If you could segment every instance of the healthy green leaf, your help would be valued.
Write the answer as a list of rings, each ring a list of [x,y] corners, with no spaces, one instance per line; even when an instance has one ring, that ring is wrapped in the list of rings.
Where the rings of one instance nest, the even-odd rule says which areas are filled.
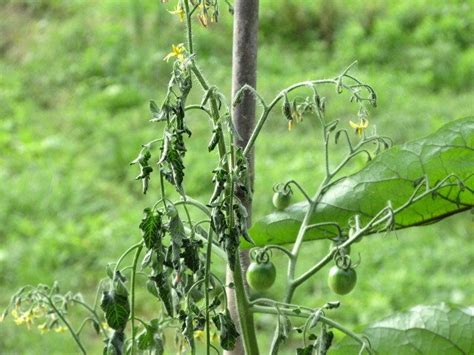
[[[372,347],[378,354],[399,354],[416,353],[437,355],[452,354],[474,354],[474,343],[471,338],[474,333],[474,307],[465,308],[442,304],[430,306],[417,306],[404,313],[398,313],[367,327],[363,332],[369,339]],[[331,354],[348,354],[357,353],[361,346],[351,338],[345,337],[338,346],[331,350]]]
[[[463,183],[456,186],[457,179],[453,177],[448,181],[456,185],[442,188],[433,196],[427,196],[403,210],[395,216],[395,229],[434,223],[453,214],[468,210],[474,206],[474,116],[449,122],[435,133],[423,138],[389,149],[378,155],[360,171],[350,176],[340,179],[327,190],[312,216],[309,225],[324,222],[337,222],[346,234],[348,221],[356,215],[360,216],[362,224],[366,222],[387,206],[389,200],[394,210],[404,204],[414,192],[416,186],[426,175],[430,188],[451,174],[455,174]],[[308,206],[307,202],[294,204],[285,210],[272,213],[256,222],[249,231],[256,244],[260,246],[268,244],[284,244],[294,242]],[[337,236],[337,229],[333,227],[320,227],[306,231],[305,240],[313,240]],[[246,249],[252,245],[242,240],[241,246]]]

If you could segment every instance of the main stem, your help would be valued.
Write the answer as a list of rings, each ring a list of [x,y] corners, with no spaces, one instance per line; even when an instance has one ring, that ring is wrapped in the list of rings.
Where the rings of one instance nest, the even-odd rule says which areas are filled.
[[[235,0],[234,7],[232,87],[232,98],[246,84],[256,89],[258,17],[259,0]],[[240,325],[241,336],[234,349],[224,353],[233,355],[240,354],[259,354],[258,345],[255,332],[253,314],[250,310],[244,279],[245,272],[249,264],[249,253],[241,251],[233,273],[228,267],[226,283],[234,282],[235,287],[226,289],[230,313],[234,322]],[[255,114],[256,106],[254,97],[247,93],[243,98],[240,104],[233,109],[232,115],[234,124],[240,137],[235,137],[235,144],[243,149],[249,141],[255,125]],[[246,152],[250,182],[253,188],[254,172],[254,149]],[[243,199],[244,195],[237,191],[237,195],[241,195],[248,214],[248,224],[251,224],[252,203],[250,199]]]

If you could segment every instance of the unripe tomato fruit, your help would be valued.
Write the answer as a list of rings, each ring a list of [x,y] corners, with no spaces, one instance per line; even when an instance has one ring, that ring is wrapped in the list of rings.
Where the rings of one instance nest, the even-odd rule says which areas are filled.
[[[356,271],[352,268],[342,269],[337,266],[333,266],[329,271],[328,280],[328,284],[331,290],[335,293],[341,295],[345,295],[351,292],[354,288],[356,284],[357,280],[357,276]]]
[[[274,265],[271,261],[267,261],[269,262],[261,263],[253,262],[250,264],[246,274],[246,278],[248,283],[250,287],[256,291],[264,291],[270,288],[273,284],[276,278],[276,269]]]
[[[286,208],[290,205],[291,201],[291,191],[285,192],[287,191],[276,191],[273,196],[272,200],[273,204],[278,210],[282,210]]]

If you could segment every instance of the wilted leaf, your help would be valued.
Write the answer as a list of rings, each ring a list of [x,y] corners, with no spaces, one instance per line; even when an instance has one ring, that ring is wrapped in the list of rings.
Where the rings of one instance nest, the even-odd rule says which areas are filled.
[[[164,352],[163,346],[163,342],[158,328],[152,323],[148,324],[150,325],[145,325],[145,329],[137,336],[137,345],[138,349],[143,351],[148,350],[152,351],[153,354],[160,355]]]
[[[220,330],[220,343],[221,347],[225,350],[230,350],[234,349],[236,341],[239,335],[233,322],[227,310],[225,313],[220,313],[214,317],[213,316],[213,321],[218,329]]]
[[[171,237],[172,253],[172,262],[174,269],[178,269],[180,264],[181,250],[182,245],[183,247],[183,240],[186,239],[186,236],[183,224],[178,214],[176,214],[170,218],[169,227],[169,233]]]
[[[158,294],[164,305],[168,315],[173,318],[173,303],[170,284],[166,272],[162,272],[150,278],[155,284],[155,285],[158,290]],[[152,293],[151,287],[147,285],[148,290]]]
[[[163,234],[161,215],[159,212],[153,212],[149,207],[144,210],[144,216],[139,226],[143,234],[143,238],[145,245],[148,249],[155,247],[157,244],[161,243],[161,239]]]
[[[121,330],[115,330],[106,345],[104,350],[104,354],[111,355],[120,355],[124,354],[123,348],[125,337],[125,333]]]
[[[107,323],[112,329],[118,330],[122,330],[125,328],[130,312],[130,307],[127,296],[119,295],[113,291],[105,291],[103,294],[100,306],[104,312]]]

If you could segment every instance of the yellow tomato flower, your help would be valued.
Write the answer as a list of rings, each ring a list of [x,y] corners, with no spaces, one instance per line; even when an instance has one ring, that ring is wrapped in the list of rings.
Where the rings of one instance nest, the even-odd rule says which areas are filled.
[[[171,11],[167,11],[170,13],[179,17],[180,21],[183,22],[185,17],[185,12],[183,8],[180,3],[178,3],[175,9],[176,10]]]
[[[14,318],[14,321],[16,325],[21,325],[25,323],[25,319],[22,317],[16,317],[18,318]]]
[[[49,330],[47,326],[47,323],[43,323],[43,324],[37,326],[38,330],[39,328],[40,334],[44,334],[48,332]]]
[[[16,308],[12,310],[11,314],[13,317],[15,319],[19,317],[17,309]]]
[[[199,341],[203,341],[205,336],[205,332],[202,330],[196,330],[194,333],[194,338]]]
[[[216,332],[211,332],[211,342],[213,343],[217,343],[219,340],[219,334]]]
[[[367,119],[363,118],[362,118],[360,122],[358,124],[351,121],[349,121],[350,126],[355,129],[356,135],[357,133],[360,137],[362,135],[363,131],[363,130],[367,128],[369,123]]]
[[[43,306],[35,306],[32,311],[35,318],[39,318],[45,315],[45,310]]]
[[[184,61],[184,54],[186,50],[183,43],[181,43],[177,45],[172,44],[172,50],[169,54],[164,57],[164,60],[167,61],[171,58],[176,57],[180,62]]]
[[[30,327],[33,322],[34,316],[32,310],[20,314],[18,311],[18,307],[11,312],[14,319],[15,324],[18,325],[26,324],[29,329]]]
[[[62,333],[67,331],[69,329],[65,326],[58,326],[54,328],[54,331],[57,333]]]

